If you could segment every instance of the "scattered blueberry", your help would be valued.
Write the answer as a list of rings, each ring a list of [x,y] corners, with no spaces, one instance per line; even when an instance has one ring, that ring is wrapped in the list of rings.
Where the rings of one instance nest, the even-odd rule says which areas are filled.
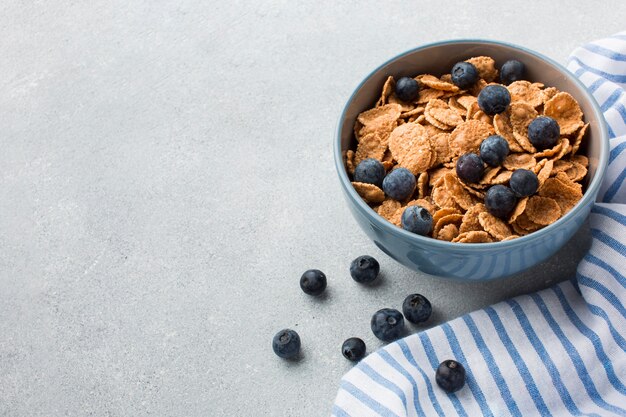
[[[522,80],[524,76],[525,68],[524,64],[519,61],[515,60],[509,60],[504,63],[501,68],[500,74],[500,78],[503,84],[508,85],[515,81]]]
[[[414,205],[406,208],[401,217],[401,224],[404,229],[410,232],[425,236],[431,232],[433,225],[433,217],[427,209],[418,205]]]
[[[304,272],[300,280],[300,286],[303,291],[307,294],[317,296],[323,293],[327,285],[327,281],[326,277],[324,273],[320,271],[315,269],[311,269]]]
[[[484,169],[483,159],[474,153],[468,153],[459,157],[456,164],[456,172],[458,177],[462,180],[469,183],[476,183],[480,181],[483,175]]]
[[[283,329],[276,334],[273,338],[272,347],[276,355],[282,358],[289,359],[295,358],[299,354],[301,343],[298,333],[290,329]]]
[[[551,148],[557,144],[560,134],[560,128],[557,122],[553,118],[546,116],[539,116],[530,123],[528,127],[528,137],[530,141],[539,150]]]
[[[371,323],[371,328],[375,336],[381,340],[386,341],[392,341],[401,337],[404,332],[404,319],[401,313],[395,309],[385,308],[378,311],[372,316]]]
[[[393,170],[384,178],[382,187],[385,194],[396,200],[403,200],[411,196],[415,189],[416,181],[415,177],[412,172],[405,168],[397,168]]]
[[[396,82],[395,89],[395,93],[397,97],[401,100],[405,102],[410,102],[414,100],[418,97],[419,91],[419,85],[417,81],[412,78],[408,77],[402,77]]]
[[[376,279],[378,275],[380,270],[380,266],[377,260],[372,257],[367,255],[363,255],[353,260],[350,266],[350,274],[355,281],[361,283],[370,283]]]
[[[363,340],[359,338],[353,337],[344,341],[342,348],[342,353],[345,358],[351,361],[355,362],[361,360],[365,356],[366,350],[366,346]]]
[[[505,112],[511,101],[511,97],[509,91],[504,86],[498,85],[488,85],[482,89],[477,98],[478,104],[481,110],[488,115],[493,115]]]
[[[501,135],[492,135],[485,139],[480,146],[480,158],[486,163],[491,166],[500,166],[503,162],[509,152],[509,144]]]
[[[458,362],[454,360],[446,360],[439,365],[436,372],[436,382],[445,392],[451,393],[459,390],[464,386],[466,377],[466,372],[463,366]]]
[[[513,173],[508,184],[517,197],[524,197],[533,195],[537,191],[539,184],[537,176],[534,172],[524,169],[516,169]]]
[[[473,64],[466,62],[457,62],[453,67],[451,71],[451,76],[453,84],[457,86],[462,89],[466,89],[474,85],[479,78],[479,74],[476,68]]]
[[[376,185],[379,187],[381,187],[383,180],[385,176],[385,171],[384,167],[381,162],[375,159],[371,158],[367,158],[360,162],[357,166],[354,173],[354,180],[357,182],[368,183]]]
[[[515,195],[511,189],[503,185],[494,185],[487,190],[485,197],[485,206],[490,213],[496,217],[505,219],[512,212],[517,202]]]
[[[405,298],[402,308],[403,313],[407,320],[416,324],[427,321],[431,315],[432,311],[431,303],[422,294],[411,294]]]

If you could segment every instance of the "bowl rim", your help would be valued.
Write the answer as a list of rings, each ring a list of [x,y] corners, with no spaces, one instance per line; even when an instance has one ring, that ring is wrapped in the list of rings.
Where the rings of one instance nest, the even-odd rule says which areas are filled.
[[[579,79],[562,65],[554,60],[542,54],[522,46],[506,42],[484,39],[470,38],[472,39],[454,39],[423,44],[394,56],[384,62],[368,73],[354,89],[345,104],[337,122],[333,146],[334,150],[335,167],[339,176],[340,182],[346,193],[360,211],[383,229],[394,235],[419,244],[424,244],[437,248],[453,251],[492,249],[505,250],[529,242],[540,239],[576,217],[577,213],[584,209],[599,189],[608,165],[609,147],[609,137],[604,116],[596,100]],[[508,47],[513,49],[517,49],[534,56],[550,64],[575,83],[580,89],[591,105],[599,124],[601,135],[601,146],[597,170],[582,198],[567,214],[555,222],[539,230],[512,240],[472,245],[455,242],[450,242],[415,234],[396,226],[380,216],[367,205],[352,186],[344,165],[341,144],[341,133],[346,114],[356,95],[370,78],[392,62],[421,50],[451,44],[485,44]]]

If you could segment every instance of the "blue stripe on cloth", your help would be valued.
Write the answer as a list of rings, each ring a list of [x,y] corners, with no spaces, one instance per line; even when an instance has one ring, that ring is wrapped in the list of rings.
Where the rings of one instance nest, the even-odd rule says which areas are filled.
[[[626,341],[621,335],[614,327],[610,319],[607,314],[603,309],[596,305],[587,301],[587,306],[590,312],[595,315],[603,319],[607,325],[612,336],[614,340],[619,346],[623,351],[626,351]]]
[[[611,185],[604,194],[603,201],[608,202],[609,202],[613,199],[620,188],[623,182],[626,177],[626,169],[624,169],[620,174],[618,177]]]
[[[542,297],[535,293],[530,295],[553,332],[558,339],[570,358],[573,364],[577,374],[591,400],[600,407],[614,413],[622,413],[626,414],[626,410],[620,408],[608,403],[602,399],[582,360],[579,353],[569,339],[565,335],[557,322],[549,311]]]
[[[512,396],[506,381],[503,377],[500,370],[495,361],[491,352],[485,343],[479,330],[471,316],[467,315],[462,317],[467,326],[490,371],[495,383],[499,390],[503,400],[510,412],[514,416],[522,416],[515,400]]]
[[[574,75],[575,75],[580,78],[581,75],[586,72],[584,68],[580,67],[582,68],[578,68],[574,73]]]
[[[614,277],[619,284],[626,289],[626,278],[621,273],[601,259],[599,259],[590,253],[585,256],[584,260],[599,267],[603,269]]]
[[[608,217],[618,222],[624,226],[626,226],[626,216],[605,206],[600,205],[595,205],[591,210],[593,213],[597,213]],[[626,142],[623,143],[626,144]]]
[[[613,148],[610,152],[609,160],[609,164],[611,164],[621,153],[625,148],[626,150],[626,140]]]
[[[504,326],[497,313],[492,307],[486,307],[485,311],[489,317],[500,339],[510,356],[524,382],[524,384],[537,409],[542,416],[549,416],[551,415],[527,367],[524,361],[513,343],[509,337]]]
[[[583,46],[583,48],[589,51],[599,55],[603,56],[612,60],[622,62],[626,62],[626,54],[619,53],[595,44],[588,44]]]
[[[609,135],[610,140],[611,139],[616,137],[616,135],[611,126],[612,125],[606,124]]]
[[[361,371],[367,375],[371,379],[378,384],[382,386],[395,393],[403,404],[405,410],[408,410],[406,396],[403,390],[397,385],[391,381],[381,375],[374,369],[371,366],[364,362],[359,365]]]
[[[572,323],[578,330],[582,334],[589,339],[593,346],[600,364],[604,367],[608,379],[612,386],[626,396],[626,387],[621,383],[620,378],[616,375],[610,359],[604,349],[600,337],[592,329],[585,325],[583,321],[579,317],[571,306],[561,288],[558,285],[551,288],[558,299],[564,311]]]
[[[569,60],[576,63],[587,71],[600,76],[610,81],[621,84],[626,83],[626,75],[618,74],[613,74],[605,72],[590,66],[586,64],[576,57],[573,57]]]
[[[588,87],[588,91],[591,93],[593,93],[601,87],[606,81],[605,79],[601,78],[600,78],[596,80],[589,86]]]
[[[578,416],[582,414],[574,402],[569,392],[561,379],[560,373],[540,339],[535,332],[527,316],[519,304],[514,300],[506,300],[511,308],[533,348],[540,357],[550,376],[552,383],[557,391],[563,403],[570,413]]]
[[[333,407],[332,413],[337,417],[351,417],[347,412],[337,405],[335,404]]]
[[[623,92],[624,91],[620,88],[616,88],[614,92],[609,96],[601,106],[601,110],[603,113],[605,112],[613,106],[621,96]]]
[[[626,245],[623,244],[609,235],[602,231],[598,229],[592,228],[591,231],[592,237],[598,240],[608,246],[620,255],[622,256],[626,256]]]
[[[434,393],[433,388],[428,376],[415,360],[407,344],[404,340],[399,340],[398,343],[404,355],[408,362],[416,368],[420,373],[424,379],[427,387],[427,393],[432,404],[436,411],[439,416],[445,416],[445,415]]]
[[[579,284],[595,290],[601,295],[626,319],[626,310],[616,295],[612,292],[605,286],[598,281],[587,276],[577,271],[577,276]]]
[[[354,397],[373,411],[384,417],[399,417],[399,416],[377,401],[372,398],[366,393],[361,390],[350,382],[344,380],[341,384],[341,388],[345,391],[349,393]]]
[[[428,359],[430,364],[434,370],[438,369],[439,362],[431,342],[426,332],[420,332],[418,335]],[[451,393],[447,395],[454,407],[459,416],[468,417],[466,412],[455,393]]]
[[[411,384],[412,388],[413,400],[413,405],[416,411],[420,413],[423,413],[419,399],[417,386],[417,382],[413,377],[389,352],[384,349],[380,349],[378,353],[380,357],[397,371],[403,375]]]
[[[619,114],[624,122],[625,124],[626,122],[626,109],[622,103],[620,102],[618,102],[614,104],[613,109],[614,110]]]
[[[441,327],[445,334],[448,340],[448,342],[456,359],[464,365],[466,372],[466,382],[469,388],[477,402],[484,416],[493,416],[492,412],[479,385],[477,384],[472,372],[471,368],[468,363],[457,339],[451,327],[448,323],[443,323]]]

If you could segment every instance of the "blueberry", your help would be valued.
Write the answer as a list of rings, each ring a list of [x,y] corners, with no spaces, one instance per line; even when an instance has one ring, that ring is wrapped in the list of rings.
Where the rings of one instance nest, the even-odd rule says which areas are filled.
[[[402,77],[396,82],[395,89],[395,93],[397,97],[401,100],[405,102],[410,102],[414,100],[418,97],[419,91],[419,85],[417,81],[412,78],[408,77]]]
[[[436,381],[437,385],[447,392],[450,393],[457,391],[464,386],[466,377],[466,372],[463,366],[458,362],[454,360],[446,360],[439,365],[436,372]]]
[[[361,360],[365,356],[366,350],[366,346],[363,340],[359,338],[353,337],[344,341],[342,347],[342,353],[345,358],[353,362]]]
[[[509,91],[504,86],[498,85],[488,85],[482,89],[477,98],[480,109],[488,115],[493,115],[505,112],[511,101],[511,97]]]
[[[491,166],[500,166],[503,162],[509,152],[509,144],[501,135],[491,135],[480,144],[480,158],[486,163]]]
[[[282,358],[289,359],[295,358],[299,354],[301,343],[298,333],[290,329],[283,329],[276,334],[273,338],[272,347],[276,355]]]
[[[323,293],[327,285],[327,281],[326,277],[324,273],[320,271],[315,269],[311,269],[304,272],[300,280],[300,286],[303,291],[307,294],[317,296]]]
[[[557,144],[560,134],[560,128],[557,122],[553,118],[545,116],[539,116],[530,123],[528,127],[528,137],[530,141],[539,150],[551,148]]]
[[[458,177],[462,180],[469,183],[476,183],[480,181],[483,175],[484,167],[483,160],[477,155],[473,153],[468,153],[459,157],[456,164],[456,172]]]
[[[370,283],[376,279],[380,270],[380,266],[377,260],[372,257],[367,255],[363,255],[353,260],[350,266],[350,274],[355,281],[361,283]]]
[[[487,190],[485,197],[485,206],[490,213],[496,217],[505,219],[512,212],[517,202],[515,195],[511,189],[503,185],[494,185]]]
[[[401,224],[404,229],[410,232],[425,236],[431,232],[433,225],[433,217],[427,209],[418,205],[414,205],[406,208],[401,217]]]
[[[415,189],[416,181],[415,177],[412,172],[405,168],[398,168],[393,170],[384,178],[382,186],[384,192],[393,199],[398,200],[403,200],[411,196]]]
[[[354,181],[358,182],[367,183],[373,184],[381,187],[385,174],[385,169],[381,162],[375,159],[371,158],[367,158],[360,162],[357,166],[354,173]]]
[[[462,89],[468,88],[475,84],[479,78],[479,74],[476,68],[473,64],[466,62],[457,62],[453,67],[451,71],[451,75],[452,81],[455,85]]]
[[[405,298],[402,308],[403,313],[407,320],[416,324],[427,321],[431,315],[432,311],[431,303],[422,294],[411,294]]]
[[[537,191],[539,184],[537,176],[534,172],[524,169],[516,169],[513,173],[509,181],[509,185],[511,189],[517,197],[524,197],[533,195]]]
[[[522,80],[524,76],[525,68],[524,64],[519,61],[515,60],[509,60],[502,65],[500,73],[500,79],[503,84],[507,85],[515,81]]]
[[[376,337],[383,341],[392,341],[401,337],[404,332],[404,319],[401,313],[395,309],[385,308],[378,311],[372,316],[371,323],[371,329]]]

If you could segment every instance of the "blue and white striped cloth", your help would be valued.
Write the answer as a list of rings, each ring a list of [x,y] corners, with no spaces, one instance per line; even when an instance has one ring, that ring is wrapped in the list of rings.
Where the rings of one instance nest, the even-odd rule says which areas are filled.
[[[402,416],[626,416],[626,310],[623,304],[626,296],[626,159],[626,31],[608,38],[588,44],[574,51],[568,65],[569,70],[576,74],[595,96],[603,111],[609,126],[611,139],[610,165],[590,220],[593,242],[590,250],[578,266],[576,277],[540,292],[511,299],[395,342],[369,355],[343,377],[332,413],[335,417]],[[436,386],[434,376],[438,364],[445,359],[456,359],[466,367],[468,384],[461,390],[450,396]]]

